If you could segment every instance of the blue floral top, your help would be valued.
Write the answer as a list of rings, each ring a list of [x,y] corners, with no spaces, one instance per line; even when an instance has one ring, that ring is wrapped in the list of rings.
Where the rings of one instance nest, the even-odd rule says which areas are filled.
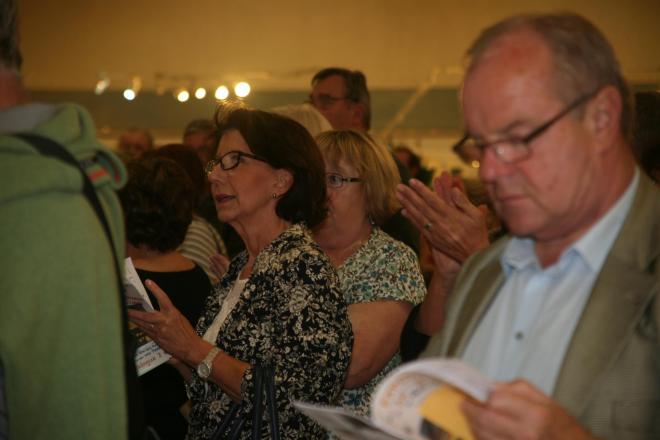
[[[416,255],[408,246],[392,238],[378,228],[374,228],[367,242],[348,258],[338,270],[341,288],[347,304],[389,300],[405,301],[414,305],[421,302],[427,292]],[[341,400],[343,407],[362,415],[368,415],[371,396],[375,387],[391,370],[402,362],[398,352],[390,361],[371,381],[359,388],[342,391]]]

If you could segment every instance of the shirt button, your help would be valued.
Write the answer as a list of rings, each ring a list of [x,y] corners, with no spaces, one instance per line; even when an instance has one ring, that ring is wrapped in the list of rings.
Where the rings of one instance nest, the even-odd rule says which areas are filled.
[[[519,331],[515,333],[515,339],[518,340],[522,340],[524,336],[523,332]]]

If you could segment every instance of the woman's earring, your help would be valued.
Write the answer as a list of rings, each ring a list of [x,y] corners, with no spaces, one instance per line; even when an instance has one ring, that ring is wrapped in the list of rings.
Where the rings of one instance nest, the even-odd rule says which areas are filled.
[[[278,194],[274,193],[272,193],[272,197],[273,199],[277,199],[279,197]]]

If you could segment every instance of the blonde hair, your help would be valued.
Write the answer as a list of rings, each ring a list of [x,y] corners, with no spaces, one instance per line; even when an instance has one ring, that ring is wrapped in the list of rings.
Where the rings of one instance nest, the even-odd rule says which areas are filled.
[[[321,133],[315,138],[327,164],[337,167],[342,159],[355,168],[364,185],[367,214],[372,221],[380,225],[385,221],[400,207],[395,195],[395,189],[400,180],[398,170],[390,152],[383,146],[372,139],[368,134],[351,130],[340,130]]]

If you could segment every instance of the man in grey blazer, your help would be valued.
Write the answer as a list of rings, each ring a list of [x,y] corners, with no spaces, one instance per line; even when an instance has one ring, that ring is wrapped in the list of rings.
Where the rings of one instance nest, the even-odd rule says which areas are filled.
[[[599,30],[584,18],[571,14],[512,17],[484,31],[468,52],[469,60],[461,96],[467,133],[455,149],[480,161],[480,176],[511,234],[468,260],[462,269],[451,294],[443,327],[431,340],[423,356],[449,356],[462,358],[500,382],[484,405],[465,401],[462,408],[475,435],[482,439],[527,438],[561,439],[586,438],[660,438],[660,275],[658,270],[660,249],[660,191],[637,169],[629,144],[632,121],[632,101],[611,46]]]

